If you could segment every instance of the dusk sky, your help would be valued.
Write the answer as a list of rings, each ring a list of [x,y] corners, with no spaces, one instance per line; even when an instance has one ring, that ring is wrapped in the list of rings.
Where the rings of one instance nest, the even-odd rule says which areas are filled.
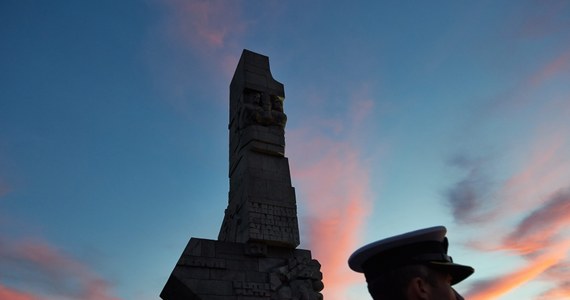
[[[454,261],[473,266],[477,272],[455,288],[469,300],[497,299],[570,300],[570,1],[248,1],[230,0],[52,1],[0,0],[0,300],[156,300],[190,237],[216,239],[228,200],[228,128],[229,84],[243,48],[269,56],[273,77],[285,85],[286,148],[297,198],[302,249],[310,249],[322,265],[325,300],[370,299],[363,275],[351,272],[346,263],[349,255],[361,245],[395,234],[435,225],[447,226]]]

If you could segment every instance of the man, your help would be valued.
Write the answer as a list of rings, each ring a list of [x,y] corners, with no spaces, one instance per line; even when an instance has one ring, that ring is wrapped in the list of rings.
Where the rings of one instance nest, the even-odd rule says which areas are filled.
[[[475,271],[472,267],[453,263],[452,258],[447,255],[448,245],[448,240],[446,236],[447,229],[442,226],[437,226],[410,232],[381,240],[364,246],[357,250],[350,256],[348,263],[351,269],[357,272],[364,273],[370,293],[375,300],[458,300],[464,299],[451,287],[469,276]]]

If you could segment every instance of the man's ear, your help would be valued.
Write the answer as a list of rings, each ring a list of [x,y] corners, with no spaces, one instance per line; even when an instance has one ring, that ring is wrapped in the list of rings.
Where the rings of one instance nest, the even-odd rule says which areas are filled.
[[[429,296],[431,292],[429,284],[424,280],[420,277],[415,277],[409,282],[407,293],[409,297],[409,299],[417,299],[424,300],[429,299]]]

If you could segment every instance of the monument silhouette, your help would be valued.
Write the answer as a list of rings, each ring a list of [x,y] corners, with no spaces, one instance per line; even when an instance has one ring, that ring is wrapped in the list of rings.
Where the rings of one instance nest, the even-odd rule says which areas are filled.
[[[319,300],[324,298],[321,293],[323,286],[319,261],[312,259],[310,250],[296,249],[300,242],[295,191],[292,187],[288,160],[285,156],[285,142],[284,131],[287,119],[283,109],[284,86],[273,78],[270,71],[268,57],[244,49],[230,85],[229,134],[229,169],[230,187],[228,204],[217,240],[191,238],[170,276],[160,295],[163,300]]]

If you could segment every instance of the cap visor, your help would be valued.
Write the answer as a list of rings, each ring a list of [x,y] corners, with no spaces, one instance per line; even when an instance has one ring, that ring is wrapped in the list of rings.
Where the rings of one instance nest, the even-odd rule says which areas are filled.
[[[453,285],[458,283],[462,281],[474,273],[474,269],[472,267],[453,263],[441,262],[429,262],[428,265],[440,270],[444,271],[452,276],[451,284]]]

